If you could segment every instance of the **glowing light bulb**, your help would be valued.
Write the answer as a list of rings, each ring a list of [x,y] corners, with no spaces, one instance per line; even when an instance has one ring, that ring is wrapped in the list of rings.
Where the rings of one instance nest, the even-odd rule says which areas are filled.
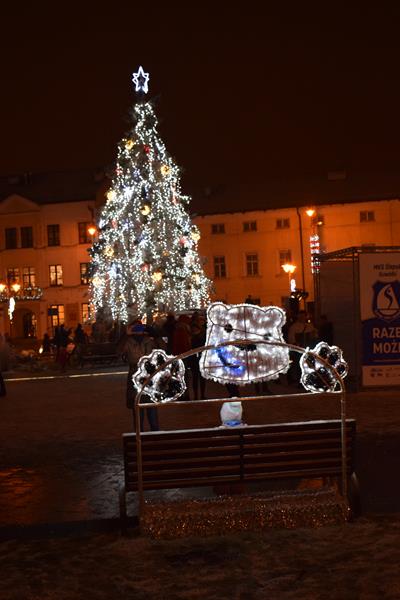
[[[191,234],[191,238],[196,242],[198,242],[200,240],[201,236],[199,232],[197,231],[193,231]]]
[[[155,271],[152,275],[152,277],[153,281],[157,283],[161,281],[162,279],[162,273],[159,271]]]
[[[135,141],[132,139],[130,139],[126,141],[125,146],[126,150],[130,151],[133,147],[135,145]]]
[[[146,204],[144,204],[140,209],[141,214],[145,216],[147,216],[151,211],[151,209],[150,205]]]

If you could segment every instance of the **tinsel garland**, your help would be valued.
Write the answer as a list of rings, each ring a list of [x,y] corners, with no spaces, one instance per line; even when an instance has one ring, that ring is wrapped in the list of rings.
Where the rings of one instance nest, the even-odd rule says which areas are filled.
[[[210,536],[242,531],[257,531],[274,528],[318,527],[344,523],[349,517],[349,506],[334,488],[322,488],[317,491],[304,490],[300,491],[231,496],[220,496],[215,498],[199,499],[171,502],[146,503],[141,520],[141,531],[155,539],[171,539],[189,536]]]

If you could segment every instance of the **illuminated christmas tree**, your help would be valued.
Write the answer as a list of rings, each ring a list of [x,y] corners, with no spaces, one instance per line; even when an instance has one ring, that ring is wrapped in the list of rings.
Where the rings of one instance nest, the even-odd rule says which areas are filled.
[[[180,171],[167,151],[157,131],[157,120],[151,103],[145,99],[148,89],[149,75],[141,68],[132,76],[138,98],[133,110],[133,128],[119,144],[115,171],[98,224],[98,238],[91,248],[92,270],[91,299],[97,312],[100,308],[114,320],[126,322],[131,314],[150,315],[157,311],[176,311],[203,307],[208,303],[210,284],[203,271],[197,249],[200,234],[197,226],[193,225],[186,208],[190,199],[180,192]]]

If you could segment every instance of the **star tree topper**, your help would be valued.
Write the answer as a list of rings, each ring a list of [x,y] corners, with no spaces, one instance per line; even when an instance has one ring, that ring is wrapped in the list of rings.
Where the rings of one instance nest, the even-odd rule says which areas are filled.
[[[138,92],[148,93],[148,89],[149,73],[145,73],[142,67],[143,66],[140,66],[137,72],[133,74],[132,79],[132,80],[135,85],[135,91]]]

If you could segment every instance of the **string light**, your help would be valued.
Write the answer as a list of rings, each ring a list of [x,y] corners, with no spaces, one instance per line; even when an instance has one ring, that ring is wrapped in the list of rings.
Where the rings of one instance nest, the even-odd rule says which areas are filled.
[[[287,372],[289,365],[289,352],[286,347],[269,344],[257,344],[258,340],[284,342],[282,328],[286,319],[284,311],[278,307],[259,307],[255,305],[243,304],[229,306],[219,301],[210,305],[207,311],[207,345],[216,345],[222,342],[241,339],[248,340],[254,340],[254,344],[240,346],[232,345],[206,351],[202,353],[200,363],[201,374],[206,378],[213,379],[221,383],[234,383],[242,385],[254,382],[276,379],[280,373]]]
[[[107,197],[108,201],[101,212],[97,239],[90,251],[92,259],[91,265],[93,276],[90,293],[96,311],[103,309],[112,319],[127,322],[132,314],[141,315],[172,310],[179,311],[204,307],[209,303],[210,280],[205,276],[197,249],[197,242],[200,236],[185,207],[190,199],[182,194],[180,188],[180,170],[168,153],[157,129],[157,120],[152,104],[142,98],[133,107],[133,120],[135,125],[119,145],[114,175]],[[148,75],[140,67],[133,79],[136,91],[147,93]],[[133,150],[127,162],[127,150]],[[112,257],[108,251],[107,247],[114,249]],[[160,172],[166,174],[160,178]]]

